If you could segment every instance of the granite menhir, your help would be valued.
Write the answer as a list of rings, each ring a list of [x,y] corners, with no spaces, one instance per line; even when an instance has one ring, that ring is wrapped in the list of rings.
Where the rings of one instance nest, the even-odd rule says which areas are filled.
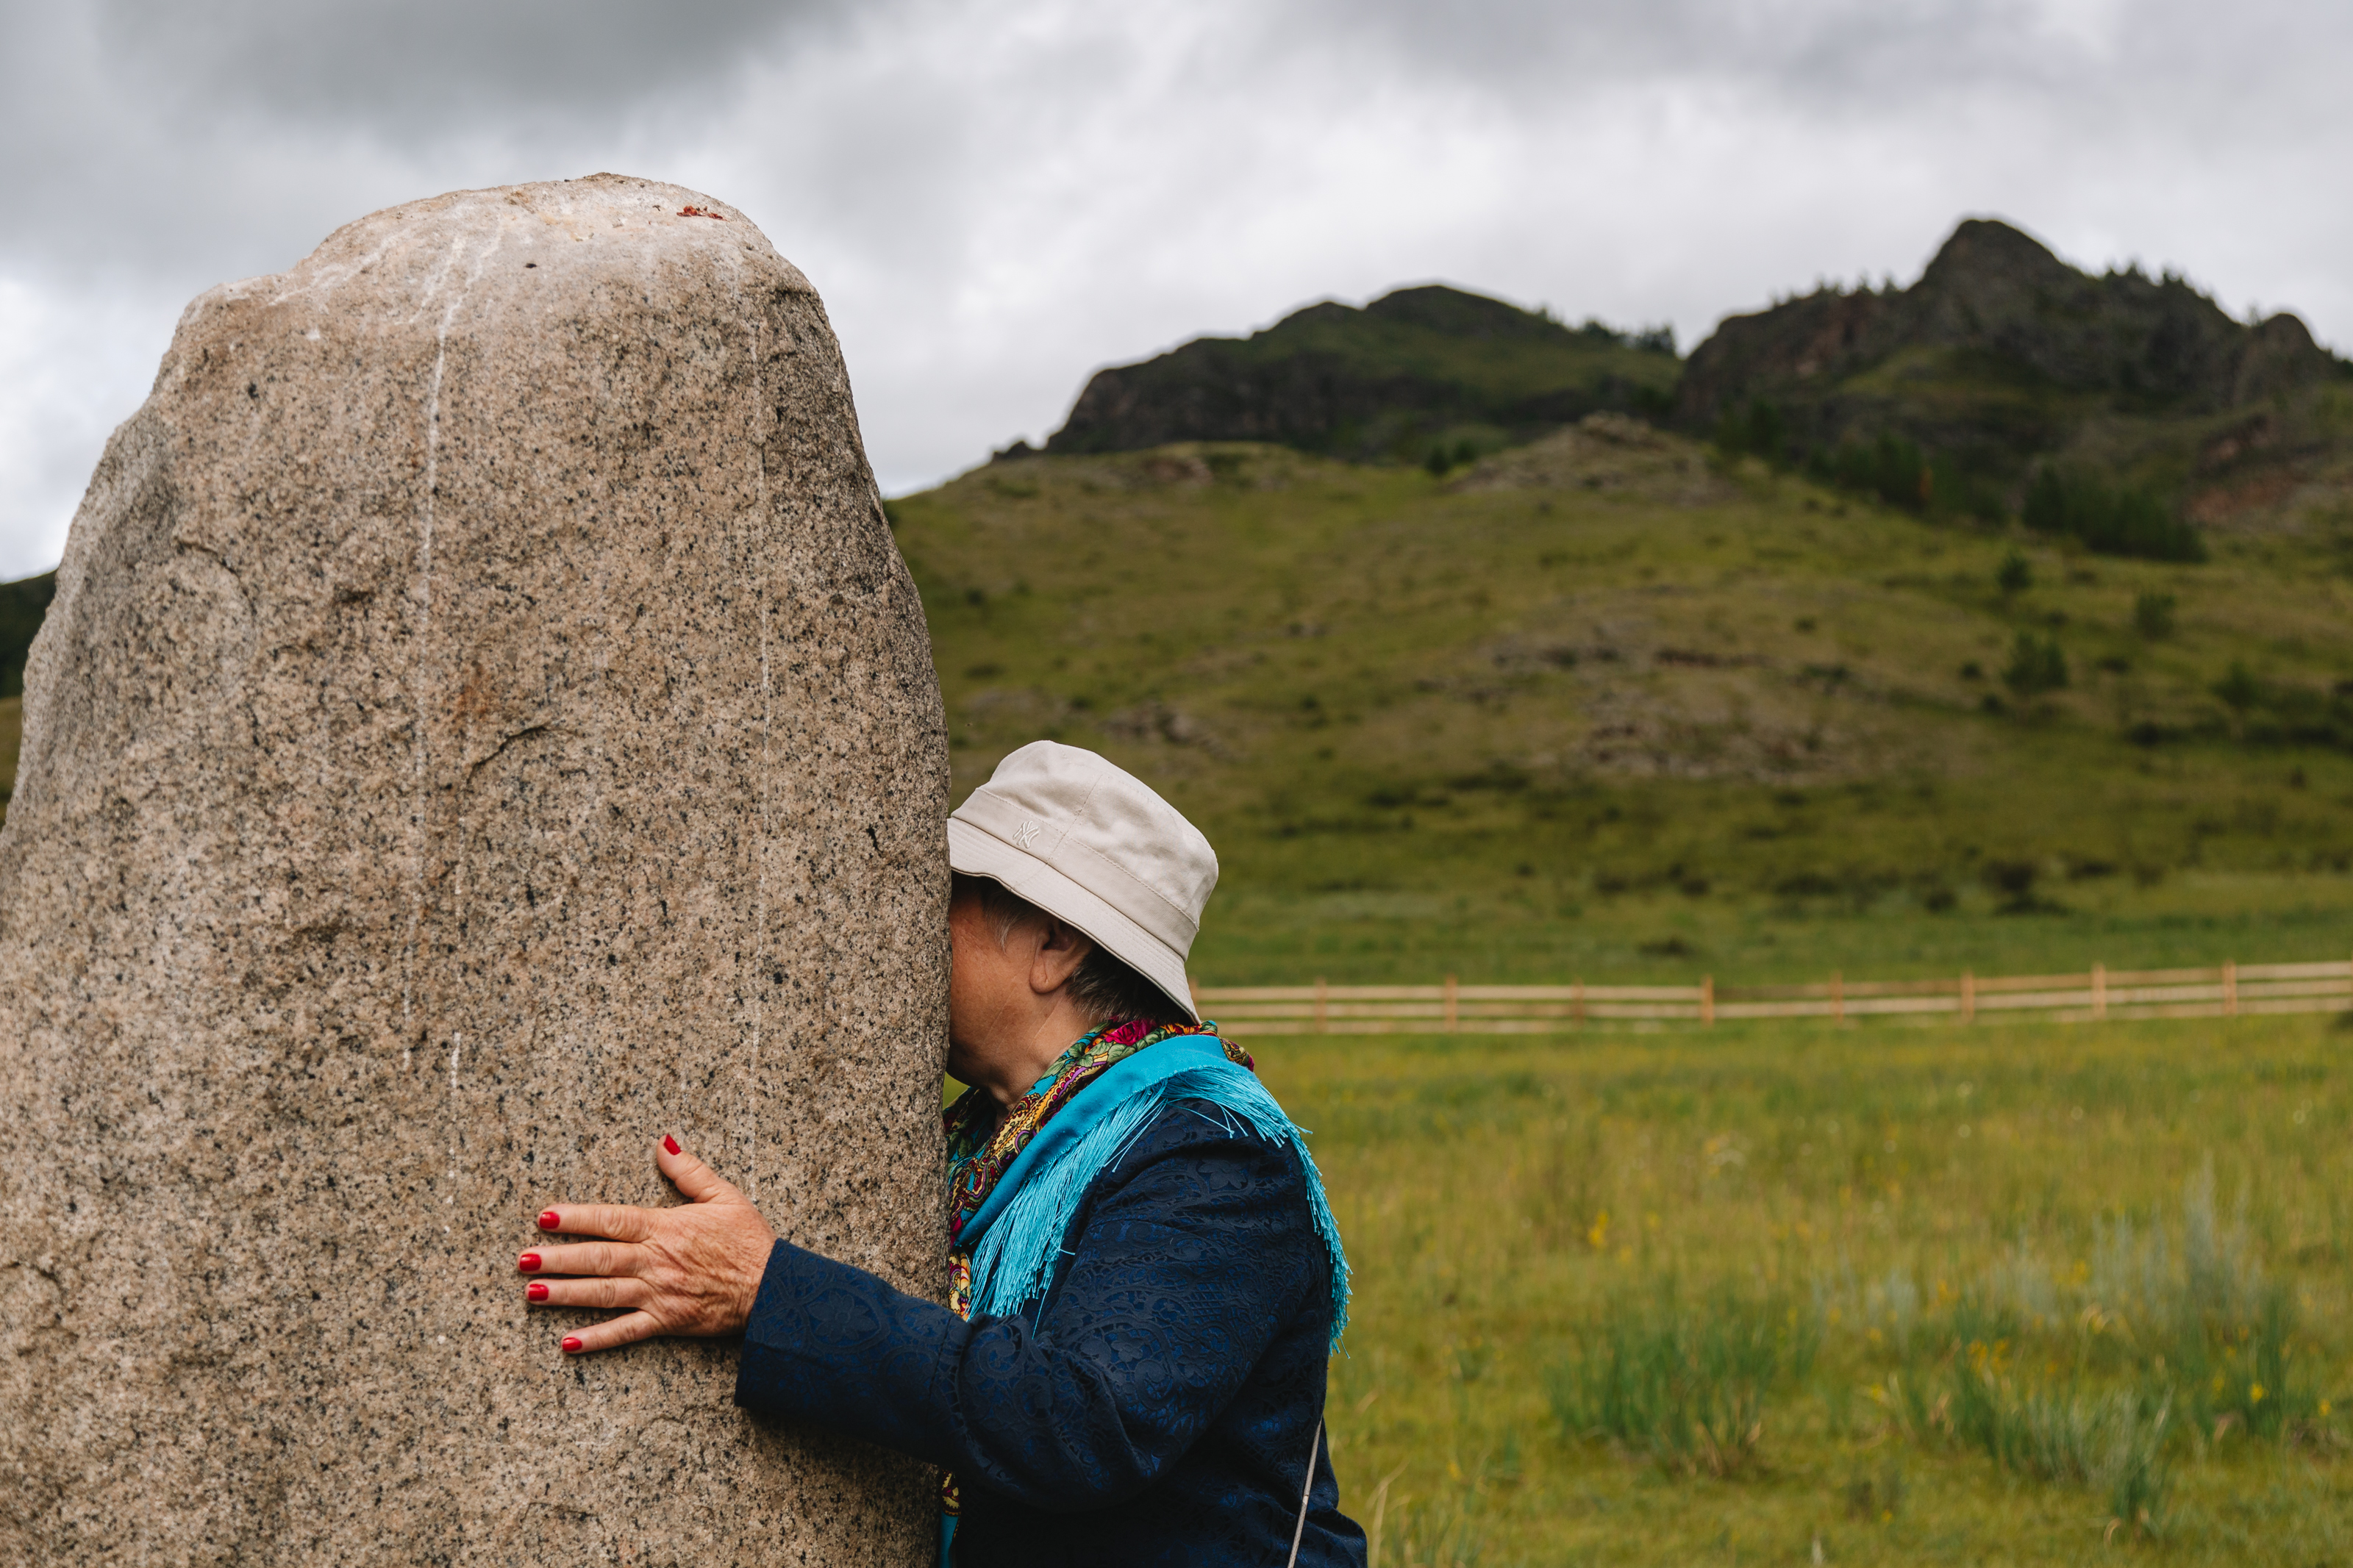
[[[352,223],[290,272],[216,288],[187,309],[146,404],[112,436],[70,532],[55,604],[29,660],[21,767],[0,856],[0,1558],[28,1563],[918,1563],[931,1553],[935,1478],[916,1465],[818,1433],[758,1426],[731,1405],[734,1344],[665,1340],[575,1363],[558,1352],[571,1313],[526,1309],[512,1259],[551,1199],[672,1203],[649,1150],[670,1129],[748,1191],[786,1236],[934,1298],[943,1291],[938,1092],[944,1039],[946,742],[923,619],[862,451],[842,357],[812,287],[735,208],[676,185],[601,176],[434,197]]]

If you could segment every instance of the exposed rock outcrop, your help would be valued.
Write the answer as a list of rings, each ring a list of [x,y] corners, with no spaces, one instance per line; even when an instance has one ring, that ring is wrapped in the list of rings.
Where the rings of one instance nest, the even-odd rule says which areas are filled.
[[[2015,474],[2029,456],[2058,449],[2098,414],[2193,416],[2219,413],[2333,377],[2338,367],[2295,316],[2276,315],[2255,326],[2237,321],[2179,277],[2151,279],[2135,269],[2094,277],[2067,265],[2035,239],[1998,220],[1970,219],[1960,224],[1916,283],[1903,290],[1821,290],[1752,315],[1729,317],[1691,355],[1674,397],[1672,423],[1699,434],[1757,398],[1778,405],[1792,446],[1806,448],[1892,430],[1996,474]]]

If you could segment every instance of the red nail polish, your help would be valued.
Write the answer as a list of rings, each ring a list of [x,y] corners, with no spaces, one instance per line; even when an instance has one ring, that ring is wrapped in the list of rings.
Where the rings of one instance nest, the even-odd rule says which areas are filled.
[[[535,1252],[525,1252],[519,1257],[517,1266],[520,1272],[535,1272],[543,1267],[541,1256]]]
[[[673,1155],[681,1154],[682,1151],[680,1145],[672,1136],[666,1134],[663,1140],[664,1146],[667,1152]]]
[[[527,1300],[533,1301],[543,1301],[548,1298],[549,1292],[548,1287],[544,1282],[534,1280],[528,1284],[526,1293]]]
[[[565,1353],[577,1353],[582,1348],[582,1341],[575,1336],[566,1336],[562,1342],[561,1347]]]
[[[561,1227],[560,1216],[556,1211],[543,1211],[537,1218],[538,1227],[544,1231],[552,1232],[558,1231]]]

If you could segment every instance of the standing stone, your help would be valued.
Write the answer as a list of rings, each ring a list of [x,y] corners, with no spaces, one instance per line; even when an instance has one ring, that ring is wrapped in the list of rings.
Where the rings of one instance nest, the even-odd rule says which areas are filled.
[[[938,1085],[944,1037],[945,738],[923,621],[862,452],[843,363],[816,293],[741,213],[679,186],[602,176],[437,197],[354,222],[290,272],[214,289],[186,311],[146,405],[113,436],[70,533],[55,605],[30,659],[21,770],[0,853],[0,1554],[29,1563],[919,1563],[931,1553],[935,1477],[910,1462],[812,1431],[757,1425],[731,1405],[733,1343],[668,1340],[569,1363],[557,1340],[586,1314],[527,1309],[512,1260],[548,1201],[677,1202],[652,1169],[650,1142],[675,1130],[796,1239],[929,1297],[941,1293]]]

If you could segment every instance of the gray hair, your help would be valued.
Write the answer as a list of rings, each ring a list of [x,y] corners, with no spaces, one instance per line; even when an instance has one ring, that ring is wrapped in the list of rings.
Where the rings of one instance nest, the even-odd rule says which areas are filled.
[[[1157,1024],[1184,1021],[1184,1013],[1161,989],[1089,937],[1090,949],[1062,989],[1097,1024],[1144,1018]],[[1046,923],[1055,918],[992,879],[953,872],[952,899],[975,894],[1001,946],[1024,925]]]

